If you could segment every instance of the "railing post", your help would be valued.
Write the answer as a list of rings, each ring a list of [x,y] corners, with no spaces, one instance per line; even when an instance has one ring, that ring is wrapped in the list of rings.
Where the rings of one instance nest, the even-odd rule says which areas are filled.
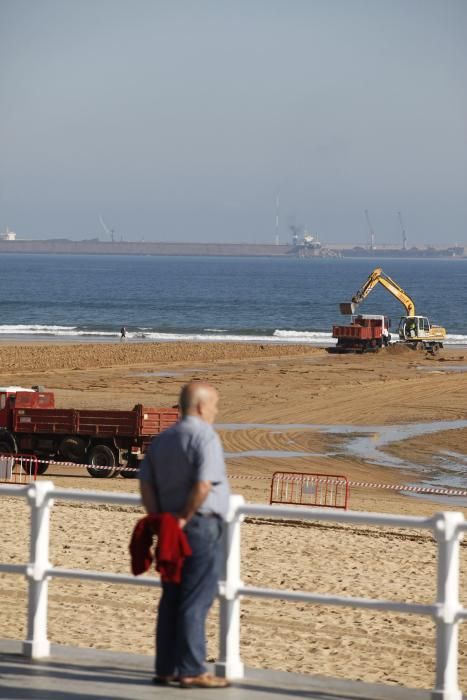
[[[458,615],[461,609],[459,601],[459,556],[462,534],[459,527],[464,521],[463,514],[456,512],[444,512],[436,515],[436,521],[434,533],[438,544],[437,601],[439,612],[436,620],[436,683],[435,688],[432,692],[432,700],[462,700],[462,695],[458,685],[458,628],[459,624]]]
[[[244,503],[243,496],[233,495],[230,499],[230,506],[227,518],[224,542],[224,581],[221,585],[220,606],[219,658],[215,665],[215,672],[218,676],[234,678],[242,678],[244,674],[244,666],[240,657],[240,600],[237,592],[242,583],[240,576],[240,542],[241,518],[236,513],[236,509]]]
[[[27,638],[23,643],[23,654],[31,658],[37,658],[49,656],[50,652],[50,643],[47,638],[48,579],[44,572],[50,567],[49,558],[49,532],[50,510],[53,501],[47,496],[54,490],[53,482],[49,481],[31,483],[27,496],[31,507],[30,530],[30,562],[27,569],[28,587]]]

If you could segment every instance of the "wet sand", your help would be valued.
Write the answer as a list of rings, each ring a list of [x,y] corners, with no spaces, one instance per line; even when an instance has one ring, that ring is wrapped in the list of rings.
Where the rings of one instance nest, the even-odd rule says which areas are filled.
[[[403,461],[402,467],[380,466],[347,451],[348,435],[337,432],[343,425],[360,432],[368,426],[385,426],[462,420],[467,417],[467,374],[467,351],[446,349],[435,358],[397,346],[373,355],[332,355],[311,346],[167,343],[130,343],[1,344],[0,385],[42,385],[55,392],[59,407],[130,408],[136,403],[152,406],[173,406],[182,384],[192,378],[207,379],[219,389],[222,400],[218,424],[237,424],[236,430],[221,428],[232,490],[251,502],[268,502],[271,474],[277,470],[346,475],[350,480],[386,484],[420,484],[451,453],[449,459],[459,462],[467,453],[467,429],[463,428],[400,439],[381,449]],[[425,618],[245,598],[242,602],[242,659],[249,665],[420,687],[433,686],[434,625]],[[314,523],[276,524],[251,520],[243,526],[242,577],[253,585],[427,602],[435,596],[435,547],[427,533],[391,531]],[[134,588],[53,580],[50,585],[50,637],[53,642],[152,654],[156,593]],[[60,566],[129,572],[127,548],[131,530],[141,512],[134,509],[58,502],[53,508],[51,561]],[[383,489],[351,488],[351,509],[425,515],[447,509],[467,511],[460,500],[420,499]],[[0,576],[0,637],[24,638],[25,583],[18,577]],[[28,547],[27,507],[15,499],[1,497],[4,521],[9,524],[8,535],[2,538],[1,560],[20,563],[26,560]],[[51,466],[45,477],[64,487],[137,492],[137,482],[125,478],[91,479],[84,468]],[[467,689],[467,631],[461,626],[460,684]],[[215,610],[209,623],[209,656],[214,659],[217,647]],[[466,606],[467,548],[462,546],[461,600]],[[335,433],[297,426],[337,426]],[[277,451],[305,456],[271,457]]]

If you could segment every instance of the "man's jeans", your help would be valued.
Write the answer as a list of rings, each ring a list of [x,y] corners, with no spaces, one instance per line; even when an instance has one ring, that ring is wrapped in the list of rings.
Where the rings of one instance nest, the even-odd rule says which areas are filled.
[[[182,580],[180,584],[162,583],[163,593],[159,604],[156,631],[156,675],[161,676],[178,675],[183,677],[196,676],[205,672],[206,645],[205,636],[205,621],[209,610],[217,593],[221,559],[221,543],[223,524],[218,517],[195,515],[185,527],[184,531],[192,549],[192,555],[186,558],[182,572]]]

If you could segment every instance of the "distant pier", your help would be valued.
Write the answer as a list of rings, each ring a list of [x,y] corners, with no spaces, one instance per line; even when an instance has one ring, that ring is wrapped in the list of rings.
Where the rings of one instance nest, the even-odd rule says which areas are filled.
[[[413,258],[431,258],[466,257],[464,246],[455,246],[442,249],[433,247],[403,249],[386,247],[369,249],[357,246],[341,246],[337,245],[313,247],[292,244],[280,245],[275,244],[189,243],[106,241],[95,239],[76,241],[65,239],[17,240],[0,240],[0,254],[9,253],[114,255],[187,256],[263,257],[293,257],[308,258],[331,257],[359,257],[378,258],[382,257]]]

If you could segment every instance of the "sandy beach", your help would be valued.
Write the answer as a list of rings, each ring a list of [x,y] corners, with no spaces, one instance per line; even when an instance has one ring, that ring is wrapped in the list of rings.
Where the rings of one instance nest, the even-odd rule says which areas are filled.
[[[467,349],[445,349],[436,358],[395,345],[374,355],[334,355],[311,346],[197,343],[17,343],[1,343],[0,385],[41,385],[54,392],[59,407],[125,409],[139,402],[147,406],[174,406],[180,387],[192,377],[211,381],[221,393],[219,429],[225,448],[232,491],[243,495],[248,502],[268,502],[271,476],[276,470],[345,475],[350,481],[389,485],[426,483],[446,460],[463,465],[467,454],[467,428],[461,424],[467,417]],[[242,602],[242,658],[246,665],[425,688],[433,687],[434,625],[426,618],[244,598]],[[313,523],[278,523],[250,520],[243,525],[242,576],[246,584],[431,603],[435,594],[436,548],[428,533]],[[151,654],[157,593],[144,589],[56,580],[50,582],[49,638],[56,643]],[[128,543],[132,529],[142,511],[133,508],[57,502],[53,510],[51,528],[51,562],[60,566],[129,572]],[[427,515],[443,510],[460,510],[467,516],[467,499],[421,498],[379,488],[351,487],[349,506],[353,510]],[[8,535],[2,537],[1,561],[24,563],[28,552],[28,508],[17,499],[2,497],[2,507]],[[0,638],[25,638],[25,583],[18,577],[1,575]],[[137,481],[120,478],[93,480],[84,468],[52,466],[44,477],[63,487],[137,492]],[[349,450],[349,437],[368,436],[368,446],[375,445],[392,425],[393,438],[381,448],[381,465],[372,464],[364,451]],[[460,628],[460,685],[467,691],[467,628]],[[217,651],[216,608],[209,621],[209,659],[214,659]],[[461,600],[466,607],[467,547],[464,541],[461,553]],[[422,429],[436,421],[461,422],[450,428]],[[454,483],[448,469],[437,484],[449,487]],[[462,469],[455,475],[457,488],[467,488]],[[406,434],[401,429],[408,424],[422,427]]]

